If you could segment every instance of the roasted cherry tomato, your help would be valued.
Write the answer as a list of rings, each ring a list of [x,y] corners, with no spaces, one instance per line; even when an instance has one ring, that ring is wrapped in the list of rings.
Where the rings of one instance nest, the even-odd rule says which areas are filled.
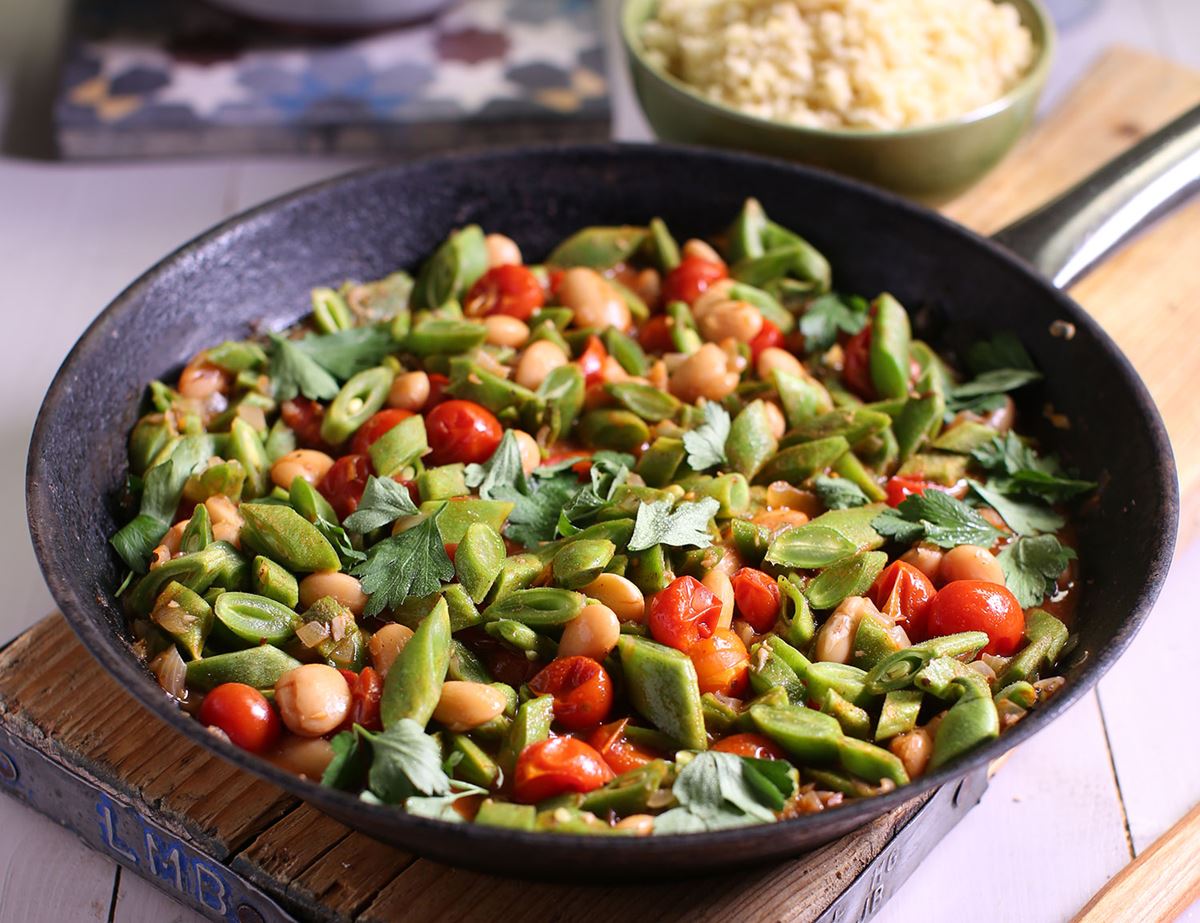
[[[664,314],[659,314],[653,316],[639,328],[637,336],[639,343],[646,352],[658,354],[674,351],[674,343],[671,332],[672,324],[671,318]]]
[[[664,304],[677,300],[686,302],[690,305],[715,282],[728,277],[728,272],[726,266],[698,257],[685,257],[678,266],[667,274],[662,286],[662,299]]]
[[[927,489],[937,489],[924,479],[895,476],[888,480],[885,486],[886,500],[889,506],[897,507],[908,497],[914,495],[923,495]]]
[[[752,361],[756,362],[760,354],[767,348],[782,348],[785,342],[785,338],[780,329],[769,320],[764,318],[763,325],[759,333],[750,341],[749,346],[751,353]]]
[[[541,284],[533,272],[521,265],[501,265],[489,269],[469,290],[464,305],[465,314],[476,317],[501,314],[527,320],[544,302],[544,292]]]
[[[253,687],[242,683],[231,682],[218,685],[205,695],[199,713],[199,720],[205,725],[220,728],[234,744],[250,752],[261,753],[271,747],[279,737],[281,728],[279,717],[263,694]]]
[[[659,642],[686,652],[698,641],[712,636],[720,616],[722,604],[710,590],[692,576],[681,576],[672,581],[667,587],[652,598],[648,618],[651,635]]]
[[[1024,612],[1014,595],[1005,587],[998,584],[975,580],[959,580],[950,583],[937,592],[927,610],[926,634],[930,638],[967,631],[982,631],[987,633],[989,642],[982,652],[1002,656],[1014,654],[1021,643],[1025,625]]]
[[[351,442],[350,451],[356,454],[367,455],[371,445],[381,437],[401,422],[413,415],[411,411],[397,408],[392,408],[379,411],[371,417],[356,431]]]
[[[572,737],[558,737],[537,741],[524,748],[518,757],[515,769],[513,790],[515,801],[527,804],[534,804],[557,795],[568,793],[586,793],[598,788],[614,778],[613,771],[593,747]]]
[[[920,641],[926,637],[926,620],[928,607],[936,592],[932,583],[922,571],[905,561],[895,561],[882,572],[871,587],[868,594],[878,608],[894,618],[898,624],[902,625],[912,641]]]
[[[475,627],[456,633],[455,638],[461,641],[474,653],[482,659],[489,674],[496,680],[517,688],[524,684],[537,673],[540,665],[537,661],[531,661],[521,652],[515,650],[505,643],[487,634],[481,628]]]
[[[359,454],[349,454],[337,459],[318,485],[318,490],[333,507],[340,521],[344,519],[356,510],[364,492],[372,469],[369,456]]]
[[[423,408],[423,412],[427,413],[434,407],[447,399],[444,392],[449,383],[449,378],[443,374],[430,372],[427,375],[430,385],[430,391],[429,396]]]
[[[588,338],[585,349],[576,361],[584,377],[586,386],[592,386],[603,382],[605,361],[608,357],[608,353],[598,336],[593,335]]]
[[[356,723],[368,730],[378,731],[382,730],[380,708],[383,686],[383,680],[376,670],[368,666],[359,673],[343,669],[339,671],[347,682],[352,696],[351,709],[341,729],[350,731]]]
[[[612,705],[613,691],[610,677],[601,664],[589,657],[578,655],[554,660],[528,682],[529,688],[538,695],[551,694],[554,698],[554,712],[556,721],[566,729],[577,730],[597,725],[606,718]]]
[[[687,653],[695,668],[701,693],[718,693],[735,698],[742,697],[748,689],[750,657],[746,647],[739,636],[731,630],[717,628],[710,637],[699,640],[688,649]]]
[[[424,460],[429,467],[457,463],[482,463],[491,457],[502,439],[503,429],[496,417],[487,409],[471,401],[452,399],[438,404],[424,417],[430,452]]]
[[[629,722],[628,717],[598,727],[589,737],[589,744],[597,750],[611,769],[618,775],[643,766],[657,758],[655,754],[640,747],[626,736],[625,729]]]
[[[712,750],[734,754],[744,757],[760,759],[785,759],[785,754],[773,741],[761,735],[754,733],[739,733],[723,738],[712,746]]]
[[[844,357],[842,373],[842,380],[850,390],[865,400],[874,400],[875,391],[870,372],[870,361],[871,325],[867,324],[861,331],[850,338],[844,345]]]
[[[781,593],[776,581],[760,570],[743,567],[733,575],[732,582],[736,607],[742,618],[746,621],[759,633],[768,631],[774,624],[779,613],[781,602]]]
[[[299,447],[323,449],[326,445],[320,434],[325,409],[319,402],[300,396],[282,402],[280,409],[282,421],[295,433]]]

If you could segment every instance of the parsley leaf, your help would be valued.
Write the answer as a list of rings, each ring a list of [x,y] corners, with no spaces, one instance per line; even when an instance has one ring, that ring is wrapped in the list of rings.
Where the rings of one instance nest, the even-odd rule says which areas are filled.
[[[459,799],[473,795],[488,795],[487,789],[463,781],[450,779],[450,793],[438,796],[410,796],[405,803],[405,810],[410,814],[456,823],[465,822],[454,806]]]
[[[356,724],[353,730],[340,732],[330,741],[333,752],[333,758],[328,764],[321,778],[321,785],[342,790],[353,790],[360,785],[369,765],[368,756],[368,748],[363,745],[363,738],[359,735],[360,727]]]
[[[523,467],[520,450],[514,432],[510,429],[505,432],[501,441],[488,461],[482,464],[474,463],[468,465],[465,470],[466,486],[478,489],[479,496],[484,499],[512,499],[507,496],[501,497],[496,494],[499,489],[514,489],[523,494],[529,494],[529,486]]]
[[[450,781],[442,766],[441,751],[435,739],[428,735],[415,720],[404,718],[382,733],[373,733],[357,727],[357,732],[371,744],[372,756],[368,777],[369,790],[386,803],[397,804],[414,795],[443,795],[450,791]]]
[[[610,502],[616,489],[625,483],[634,460],[632,456],[621,453],[603,451],[595,453],[590,470],[590,482],[577,492],[561,511],[558,530],[562,534],[568,534],[569,530],[576,530],[591,521],[597,512]]]
[[[1011,432],[1002,437],[996,436],[988,443],[974,450],[972,456],[986,471],[1001,475],[990,482],[1003,494],[1024,493],[1039,496],[1051,501],[1070,499],[1097,488],[1094,482],[1067,477],[1058,459],[1054,456],[1040,457],[1035,450]]]
[[[1047,506],[1039,502],[1029,502],[1015,499],[1002,493],[995,481],[989,481],[986,486],[976,481],[969,481],[971,488],[984,502],[993,507],[1005,522],[1015,533],[1026,535],[1055,531],[1064,525],[1064,518]]]
[[[316,528],[335,550],[339,557],[344,568],[348,568],[366,559],[366,554],[353,546],[344,528],[318,515],[313,523]]]
[[[762,766],[766,761],[753,760],[715,751],[698,753],[679,773],[671,789],[680,806],[660,815],[655,822],[655,833],[664,834],[722,829],[777,820],[775,812],[795,791],[794,779],[784,763],[784,773],[777,767],[764,770]]]
[[[818,496],[827,509],[844,509],[862,506],[869,504],[869,499],[858,485],[848,479],[831,477],[822,475],[816,478],[813,485]]]
[[[1024,609],[1041,604],[1046,596],[1055,594],[1057,587],[1057,578],[1077,555],[1073,549],[1061,545],[1057,537],[1048,534],[1035,537],[1022,537],[1003,548],[997,557],[1005,574],[1006,585]]]
[[[941,490],[929,489],[922,495],[912,494],[893,510],[885,510],[872,521],[872,527],[882,535],[903,543],[910,543],[922,538],[943,548],[952,548],[961,544],[974,544],[989,548],[1002,533],[985,520],[978,511]]]
[[[720,502],[710,496],[695,502],[681,502],[672,511],[673,501],[667,499],[642,504],[638,509],[633,533],[628,546],[628,551],[641,551],[658,544],[663,544],[674,547],[689,546],[703,548],[711,546],[712,538],[708,531],[708,523],[720,507]]]
[[[455,574],[436,523],[436,516],[440,509],[419,524],[372,546],[368,552],[366,560],[354,568],[352,574],[360,578],[363,590],[369,597],[365,612],[369,618],[384,610],[396,608],[411,596],[425,596],[438,591],[442,583],[450,581]]]
[[[537,478],[535,490],[527,495],[514,489],[497,490],[496,498],[514,502],[515,506],[509,516],[505,531],[507,537],[527,547],[533,547],[541,542],[553,539],[557,533],[560,513],[579,490],[578,478],[571,472],[567,471],[548,478]]]
[[[721,405],[713,401],[708,401],[703,408],[704,421],[699,427],[684,434],[683,441],[687,454],[688,465],[695,471],[700,472],[712,467],[726,463],[725,443],[729,436],[731,425],[730,415]]]
[[[277,334],[270,334],[272,345],[269,369],[269,376],[273,382],[275,399],[282,401],[293,398],[299,393],[313,400],[331,400],[339,391],[337,380],[295,342]]]
[[[366,533],[391,523],[402,516],[417,515],[418,509],[412,500],[408,488],[390,478],[381,478],[371,475],[355,512],[348,516],[344,522],[345,528],[353,532]]]
[[[310,334],[298,341],[291,341],[296,349],[314,361],[329,373],[344,381],[361,371],[378,365],[381,360],[398,348],[387,324],[363,327],[355,327],[327,334]]]
[[[977,375],[998,369],[1016,369],[1035,370],[1035,364],[1018,338],[1013,333],[1000,333],[991,339],[976,342],[967,351],[965,358],[968,367]]]
[[[983,373],[971,381],[954,386],[950,393],[950,404],[968,399],[1005,393],[1018,389],[1042,377],[1041,373],[1031,369],[995,369]]]
[[[806,349],[810,352],[823,352],[833,345],[839,333],[858,334],[868,322],[868,303],[862,298],[855,296],[842,297],[832,292],[813,300],[799,320],[799,330],[804,335]]]

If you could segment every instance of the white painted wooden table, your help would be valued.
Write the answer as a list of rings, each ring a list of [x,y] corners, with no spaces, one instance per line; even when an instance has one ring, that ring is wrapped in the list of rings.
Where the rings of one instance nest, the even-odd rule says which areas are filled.
[[[1099,686],[1053,727],[1015,752],[982,801],[895,896],[877,919],[884,923],[914,920],[1048,921],[1068,919],[1103,883],[1200,800],[1200,738],[1192,730],[1195,695],[1193,646],[1178,640],[1194,636],[1196,615],[1190,577],[1200,571],[1200,545],[1182,551],[1153,617],[1122,661]],[[53,607],[30,549],[24,519],[23,484],[25,452],[36,409],[55,368],[95,313],[133,277],[163,254],[221,218],[275,194],[354,166],[350,161],[276,159],[86,165],[37,162],[0,156],[0,321],[4,330],[0,383],[0,552],[9,574],[5,604],[0,610],[0,644],[12,638]],[[192,921],[200,919],[23,806],[0,797],[0,923],[58,921]],[[0,0],[0,125],[15,123],[0,148],[21,155],[44,149],[48,133],[44,110],[51,89],[65,6],[64,0]],[[1101,0],[1099,11],[1066,33],[1048,96],[1051,104],[1103,47],[1116,41],[1140,46],[1200,68],[1200,0]],[[624,71],[614,58],[618,138],[645,139],[649,134],[628,94]],[[1168,708],[1145,709],[1147,686]],[[1187,919],[1200,922],[1200,906]]]

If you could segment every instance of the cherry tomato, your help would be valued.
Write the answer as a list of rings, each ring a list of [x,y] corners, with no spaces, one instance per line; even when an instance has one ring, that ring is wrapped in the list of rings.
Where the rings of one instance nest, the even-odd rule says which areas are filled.
[[[355,433],[350,446],[350,452],[367,456],[370,446],[377,440],[404,420],[414,415],[411,411],[397,408],[381,410],[368,419]]]
[[[593,335],[588,338],[586,347],[576,362],[584,376],[586,387],[602,383],[605,360],[608,358],[608,353],[598,336]]]
[[[761,735],[754,733],[740,733],[724,737],[710,748],[715,751],[735,754],[744,757],[760,759],[785,759],[785,754],[773,741]]]
[[[425,416],[425,424],[428,442],[431,450],[424,462],[431,467],[455,463],[482,463],[492,456],[503,437],[503,428],[494,415],[482,406],[471,401],[452,399],[440,403]]]
[[[869,355],[871,339],[871,325],[867,324],[861,331],[850,338],[844,345],[844,359],[842,373],[842,380],[850,390],[865,400],[872,400],[875,396],[875,391],[871,376]]]
[[[320,435],[320,431],[325,411],[320,403],[301,396],[297,396],[282,403],[280,408],[282,421],[295,433],[298,445],[307,448],[324,448],[326,444]]]
[[[598,751],[603,759],[616,774],[621,774],[643,766],[655,759],[656,755],[640,747],[625,735],[625,729],[629,722],[628,717],[598,727],[589,737],[589,744]]]
[[[501,265],[489,269],[471,288],[466,296],[465,311],[468,316],[475,317],[502,314],[525,320],[543,305],[545,296],[542,286],[535,274],[523,265]]]
[[[350,711],[340,730],[350,730],[356,723],[369,730],[378,731],[382,730],[380,708],[383,686],[383,681],[377,671],[368,666],[359,673],[343,669],[339,671],[347,682],[351,692],[352,699]]]
[[[736,606],[743,619],[748,622],[758,633],[767,632],[774,624],[779,613],[781,602],[781,593],[776,581],[760,570],[743,567],[733,575],[732,582]]]
[[[712,636],[721,613],[722,604],[710,590],[690,575],[677,578],[652,598],[648,619],[651,635],[659,642],[686,652],[698,641]]]
[[[913,642],[923,640],[926,634],[926,620],[928,607],[936,592],[932,583],[922,571],[904,561],[895,561],[881,573],[869,590],[868,595],[879,609],[895,618],[898,624],[902,625]]]
[[[885,484],[886,500],[889,506],[896,507],[911,495],[923,495],[925,491],[935,487],[923,479],[894,476]]]
[[[443,392],[449,383],[449,378],[443,374],[430,372],[427,375],[430,385],[430,394],[423,408],[423,412],[428,413],[430,409],[443,402],[446,398]]]
[[[1002,656],[1014,654],[1021,642],[1025,625],[1024,613],[1014,595],[1002,585],[976,580],[959,580],[948,584],[937,592],[927,610],[926,633],[930,638],[967,631],[982,631],[987,633],[989,642],[982,652]]]
[[[570,730],[578,730],[600,724],[608,714],[613,700],[612,684],[609,676],[601,664],[586,656],[578,655],[554,660],[528,682],[529,688],[538,695],[551,694],[554,698],[554,715],[559,724]]]
[[[565,270],[557,268],[549,268],[547,271],[547,291],[551,294],[557,294],[560,285],[565,275]]]
[[[728,272],[726,266],[698,257],[685,257],[677,267],[668,273],[663,283],[662,294],[662,302],[683,301],[690,305],[715,282],[728,277]]]
[[[671,332],[672,328],[672,319],[663,313],[652,317],[638,329],[638,342],[646,352],[659,354],[674,351],[674,343]]]
[[[278,716],[264,695],[252,686],[243,683],[232,682],[218,685],[205,695],[199,713],[199,719],[204,725],[219,727],[234,744],[250,752],[261,753],[271,747],[280,735],[281,725]]]
[[[782,348],[785,342],[784,336],[778,327],[764,317],[763,325],[759,333],[750,341],[749,346],[753,362],[756,362],[761,352],[768,348]]]
[[[534,804],[554,796],[567,793],[586,793],[598,788],[614,778],[614,773],[595,749],[584,742],[571,737],[558,737],[537,741],[524,748],[518,757],[514,774],[514,796],[516,801],[527,804]]]
[[[710,637],[698,641],[689,648],[687,653],[695,668],[701,693],[717,693],[736,698],[744,695],[749,685],[749,654],[740,637],[730,629],[716,629]]]
[[[471,628],[455,634],[456,639],[461,641],[474,653],[482,659],[489,674],[496,680],[517,688],[524,684],[537,673],[540,665],[537,661],[531,661],[521,652],[515,650],[503,642],[487,634],[480,628]]]
[[[333,507],[340,521],[355,511],[361,499],[372,469],[369,457],[361,454],[349,454],[337,459],[318,485],[318,490]]]

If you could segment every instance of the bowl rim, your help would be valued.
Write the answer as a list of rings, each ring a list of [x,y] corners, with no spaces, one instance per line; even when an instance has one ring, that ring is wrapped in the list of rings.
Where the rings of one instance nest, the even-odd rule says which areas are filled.
[[[667,90],[683,96],[702,108],[756,128],[780,130],[797,136],[852,141],[866,141],[886,139],[918,139],[982,122],[1011,108],[1026,97],[1038,94],[1045,83],[1057,51],[1058,37],[1053,20],[1042,0],[997,0],[993,1],[1027,9],[1038,29],[1033,36],[1036,52],[1034,61],[1014,86],[1000,97],[953,118],[924,124],[891,129],[846,128],[808,126],[751,114],[706,96],[698,89],[649,61],[637,29],[648,19],[656,0],[620,0],[618,31],[629,62]],[[644,16],[634,8],[644,5],[647,12]]]
[[[502,844],[520,850],[551,846],[583,855],[624,851],[642,870],[601,873],[602,881],[648,879],[656,872],[655,860],[687,845],[722,850],[748,839],[770,838],[786,826],[815,827],[828,817],[842,819],[846,836],[881,815],[945,785],[958,784],[982,765],[1044,730],[1086,695],[1123,654],[1148,617],[1160,593],[1172,561],[1179,524],[1179,486],[1172,447],[1161,416],[1143,380],[1115,341],[1076,301],[1003,246],[945,216],[888,191],[832,173],[777,158],[677,144],[612,142],[584,144],[541,144],[439,155],[363,167],[283,193],[228,217],[167,253],[112,298],[75,342],[52,379],[35,420],[25,475],[26,516],[38,565],[61,612],[88,651],[138,704],[194,742],[371,837],[369,820],[387,817],[395,828],[407,828],[410,841],[453,827],[459,845],[471,849]],[[585,155],[595,157],[660,156],[677,170],[687,158],[697,158],[800,174],[882,203],[906,221],[934,225],[966,237],[1015,274],[1032,279],[1056,300],[1062,315],[1089,332],[1121,372],[1144,416],[1152,439],[1160,449],[1156,469],[1165,489],[1159,499],[1168,524],[1147,556],[1146,580],[1125,620],[1099,651],[1090,651],[1081,676],[999,738],[886,794],[853,800],[831,812],[713,831],[643,837],[602,837],[457,824],[409,813],[400,806],[370,804],[353,793],[323,786],[211,734],[162,690],[125,644],[125,651],[89,612],[100,612],[98,599],[54,565],[54,486],[44,474],[51,420],[73,396],[72,368],[89,352],[109,347],[112,330],[120,325],[126,307],[144,296],[162,277],[226,239],[256,229],[280,213],[302,208],[342,189],[439,166],[469,167],[513,159]],[[453,863],[511,877],[539,878],[539,873],[496,872],[494,863],[470,861],[473,853],[461,853]],[[671,881],[684,876],[670,871]]]

